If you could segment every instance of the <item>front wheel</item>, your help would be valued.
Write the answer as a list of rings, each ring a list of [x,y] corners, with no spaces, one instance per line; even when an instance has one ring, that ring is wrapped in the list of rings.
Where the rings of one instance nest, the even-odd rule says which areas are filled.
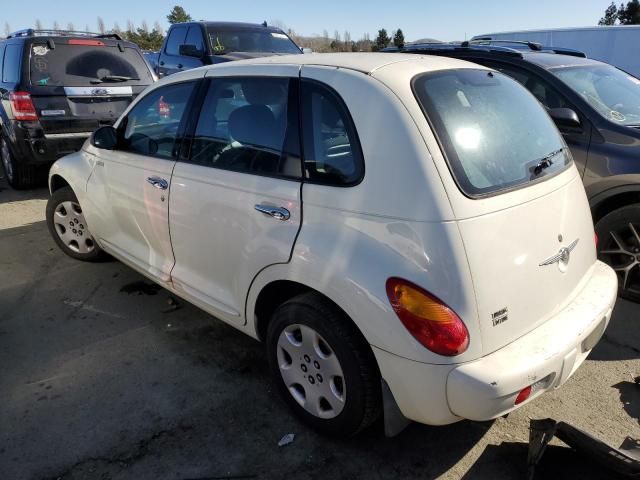
[[[48,228],[53,238],[62,251],[70,257],[80,260],[94,262],[103,260],[108,256],[98,246],[90,232],[81,207],[71,187],[65,187],[55,191],[49,199],[46,208],[46,219]]]
[[[376,420],[380,413],[380,381],[376,363],[369,346],[355,326],[337,307],[320,295],[313,293],[305,293],[286,302],[277,309],[268,328],[266,340],[267,354],[272,375],[283,397],[293,411],[305,422],[320,432],[337,436],[349,436],[357,434]]]
[[[640,204],[633,204],[618,209],[611,212],[598,221],[595,228],[599,239],[598,252],[599,259],[611,266],[618,273],[619,283],[619,293],[621,297],[636,302],[640,302]]]

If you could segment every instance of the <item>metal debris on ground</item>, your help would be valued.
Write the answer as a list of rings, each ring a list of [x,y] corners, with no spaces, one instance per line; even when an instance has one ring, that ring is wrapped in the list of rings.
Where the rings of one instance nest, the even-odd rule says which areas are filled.
[[[280,441],[278,442],[278,446],[281,447],[291,444],[294,440],[295,438],[295,434],[289,433],[282,437]]]
[[[619,449],[614,448],[591,435],[564,422],[557,422],[553,419],[531,420],[530,422],[530,437],[528,457],[528,479],[533,480],[535,475],[535,469],[551,439],[555,436],[568,445],[611,471],[628,478],[640,478],[640,441],[627,437]]]

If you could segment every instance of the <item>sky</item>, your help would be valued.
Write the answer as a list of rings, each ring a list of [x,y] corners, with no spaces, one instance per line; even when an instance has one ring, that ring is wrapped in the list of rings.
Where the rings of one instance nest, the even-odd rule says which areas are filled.
[[[514,30],[570,27],[595,25],[611,0],[496,0],[492,1],[466,0],[443,1],[425,0],[371,0],[363,1],[341,0],[265,0],[186,0],[179,2],[194,19],[255,22],[281,22],[301,35],[321,34],[326,29],[332,37],[336,29],[340,32],[349,31],[352,39],[360,39],[365,32],[373,39],[381,27],[389,32],[401,27],[407,41],[428,37],[445,41],[462,40],[478,34]],[[129,19],[138,25],[145,20],[151,27],[158,20],[163,27],[168,27],[166,16],[178,0],[113,0],[94,2],[83,0],[29,0],[28,4],[15,0],[1,0],[0,27],[4,33],[5,21],[14,30],[31,27],[38,18],[45,27],[51,27],[56,20],[62,28],[72,21],[76,29],[84,29],[85,25],[96,31],[96,18],[101,15],[108,29],[115,21],[124,29]]]

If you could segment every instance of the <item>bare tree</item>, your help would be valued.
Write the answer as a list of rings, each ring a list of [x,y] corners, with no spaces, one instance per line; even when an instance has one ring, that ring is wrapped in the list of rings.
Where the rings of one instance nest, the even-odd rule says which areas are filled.
[[[114,22],[114,24],[112,30],[115,33],[121,33],[121,30],[119,25],[118,22]]]
[[[269,21],[269,25],[280,29],[286,32],[287,28],[286,24],[282,21],[278,19],[273,19]]]
[[[85,24],[85,28],[84,30],[85,32],[89,32],[90,30],[89,25],[87,24]]]
[[[4,29],[5,37],[12,33],[10,25],[8,22],[5,22]]]
[[[161,24],[157,21],[154,24],[154,30],[158,32],[160,35],[164,36],[164,30]]]
[[[147,24],[146,20],[142,22],[141,28],[143,32],[149,32],[148,24]]]
[[[97,19],[97,23],[98,31],[100,34],[104,34],[105,32],[106,31],[104,22],[102,18],[98,16]]]
[[[127,23],[127,31],[130,32],[135,32],[135,24],[130,20],[128,20]]]
[[[70,21],[67,25],[67,30],[71,31],[75,31],[75,27],[73,23],[71,22]]]
[[[344,46],[344,50],[349,52],[353,50],[352,42],[350,33],[349,31],[345,31],[343,35]]]
[[[52,29],[55,30],[60,30],[60,28],[59,24],[57,20],[54,20],[53,24],[52,25]]]
[[[43,26],[41,21],[38,19],[36,19],[35,25],[35,29],[38,30],[43,30]]]

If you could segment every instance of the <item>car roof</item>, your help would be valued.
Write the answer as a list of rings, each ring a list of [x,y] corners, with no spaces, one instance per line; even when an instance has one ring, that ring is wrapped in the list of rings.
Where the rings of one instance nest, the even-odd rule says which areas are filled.
[[[249,29],[253,30],[258,29],[263,29],[270,32],[281,32],[282,30],[274,26],[267,25],[256,23],[236,22],[214,21],[196,21],[192,22],[188,22],[175,25],[191,25],[195,24],[202,25],[206,27],[212,27],[240,29]]]
[[[203,68],[209,69],[234,68],[240,65],[255,65],[274,64],[327,66],[354,70],[371,75],[374,71],[393,64],[403,63],[421,67],[424,71],[439,70],[469,67],[478,68],[477,66],[465,61],[446,57],[398,53],[381,53],[356,52],[352,53],[337,53],[315,54],[274,56],[229,62]]]
[[[568,49],[559,49],[553,50],[537,44],[532,44],[536,49],[527,47],[526,42],[512,42],[523,44],[504,46],[499,44],[493,45],[479,43],[470,45],[452,44],[411,44],[406,46],[404,50],[390,48],[384,51],[390,52],[395,51],[400,53],[409,52],[420,55],[435,55],[463,59],[471,61],[475,58],[490,59],[507,59],[532,63],[544,69],[551,69],[565,67],[591,65],[599,65],[603,63],[586,57],[582,52]]]
[[[551,69],[561,67],[593,65],[597,65],[603,63],[592,59],[552,53],[540,52],[528,52],[523,54],[523,60],[533,63],[545,69]]]

